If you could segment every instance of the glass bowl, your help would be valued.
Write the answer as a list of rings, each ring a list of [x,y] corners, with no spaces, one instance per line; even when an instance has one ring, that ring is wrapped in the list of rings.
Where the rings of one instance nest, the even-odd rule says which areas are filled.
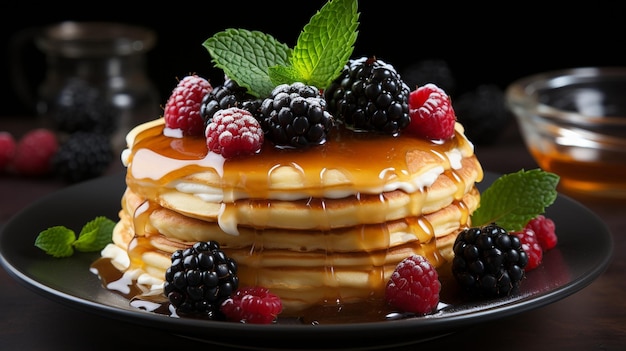
[[[626,67],[585,67],[546,72],[525,77],[515,81],[508,86],[505,92],[506,103],[515,116],[522,136],[527,148],[541,169],[555,173],[561,177],[559,187],[561,191],[575,195],[586,195],[596,197],[626,199]]]

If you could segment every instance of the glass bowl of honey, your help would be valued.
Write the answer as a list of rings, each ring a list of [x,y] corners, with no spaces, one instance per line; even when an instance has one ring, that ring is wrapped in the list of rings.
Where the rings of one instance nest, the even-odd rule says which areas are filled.
[[[506,103],[515,116],[522,136],[527,148],[539,166],[545,170],[560,175],[559,190],[569,194],[605,198],[626,199],[626,67],[582,67],[539,73],[518,79],[508,86],[505,93]]]

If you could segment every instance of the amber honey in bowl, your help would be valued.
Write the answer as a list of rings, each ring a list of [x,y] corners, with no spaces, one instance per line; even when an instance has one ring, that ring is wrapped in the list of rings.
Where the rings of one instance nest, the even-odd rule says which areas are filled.
[[[555,71],[528,76],[512,83],[506,90],[507,103],[515,115],[527,148],[540,167],[547,171],[557,173],[561,178],[559,185],[561,192],[607,198],[626,198],[626,67],[617,67],[595,68],[591,67]]]

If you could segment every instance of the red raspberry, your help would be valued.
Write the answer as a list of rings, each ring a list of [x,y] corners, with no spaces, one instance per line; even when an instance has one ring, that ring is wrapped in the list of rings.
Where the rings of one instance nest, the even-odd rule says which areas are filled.
[[[205,95],[209,94],[213,89],[209,81],[196,75],[189,75],[180,80],[178,84],[167,101],[164,111],[165,125],[169,128],[182,130],[184,135],[199,136],[203,134],[204,130],[204,122],[200,111],[202,101]]]
[[[268,324],[273,322],[276,318],[278,314],[282,312],[282,301],[278,296],[269,292],[269,289],[255,286],[256,287],[244,287],[239,289],[223,302],[220,308],[221,312],[226,316],[227,320],[244,323],[257,324]]]
[[[547,251],[553,248],[557,245],[558,240],[555,229],[555,224],[552,220],[548,218],[543,215],[540,215],[535,218],[529,221],[526,225],[527,228],[531,228],[535,232],[538,241],[543,250]]]
[[[264,139],[264,134],[261,125],[249,111],[235,107],[220,110],[215,113],[211,122],[206,129],[207,146],[209,150],[221,154],[225,158],[231,158],[238,155],[244,155],[256,153],[261,149]]]
[[[12,164],[10,165],[17,174],[31,176],[35,176],[44,175],[50,173],[52,166],[51,162],[59,147],[57,138],[53,131],[43,128],[39,128],[30,131],[23,136],[18,142]]]
[[[12,134],[8,132],[4,131],[0,131],[0,172],[4,170],[12,161],[14,157],[16,149],[16,141]]]
[[[411,92],[409,96],[409,112],[411,121],[406,130],[421,137],[432,139],[450,139],[454,134],[454,129],[456,118],[451,102],[450,97],[440,88],[434,84],[430,83],[422,86]]]
[[[528,257],[528,262],[525,268],[525,271],[529,271],[536,268],[541,264],[543,257],[543,252],[542,248],[539,243],[535,232],[530,228],[527,227],[517,232],[512,232],[520,239],[522,246],[523,250],[527,253]]]
[[[406,258],[397,265],[391,277],[386,286],[385,295],[386,301],[392,306],[399,309],[403,312],[409,312],[423,315],[432,312],[437,306],[439,302],[439,295],[441,288],[441,284],[439,280],[437,271],[427,259],[419,255],[413,255]]]

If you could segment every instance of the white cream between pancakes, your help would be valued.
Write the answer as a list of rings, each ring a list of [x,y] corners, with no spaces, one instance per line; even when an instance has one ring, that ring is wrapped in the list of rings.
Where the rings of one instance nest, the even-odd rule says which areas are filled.
[[[385,285],[398,262],[413,254],[423,255],[437,268],[451,258],[451,246],[458,232],[470,225],[470,215],[478,206],[480,196],[475,184],[483,179],[483,171],[460,123],[456,123],[454,137],[444,141],[431,141],[408,135],[391,136],[356,132],[340,127],[330,133],[326,144],[302,149],[279,149],[266,142],[258,154],[230,159],[207,151],[205,138],[181,137],[168,133],[161,118],[138,126],[127,135],[128,148],[122,153],[122,161],[127,168],[126,180],[127,186],[113,238],[114,242],[102,251],[102,256],[111,258],[120,271],[130,272],[151,289],[160,290],[172,252],[200,241],[217,240],[225,252],[238,262],[240,286],[256,285],[266,287],[282,298],[285,316],[316,305],[350,303],[383,296]]]

